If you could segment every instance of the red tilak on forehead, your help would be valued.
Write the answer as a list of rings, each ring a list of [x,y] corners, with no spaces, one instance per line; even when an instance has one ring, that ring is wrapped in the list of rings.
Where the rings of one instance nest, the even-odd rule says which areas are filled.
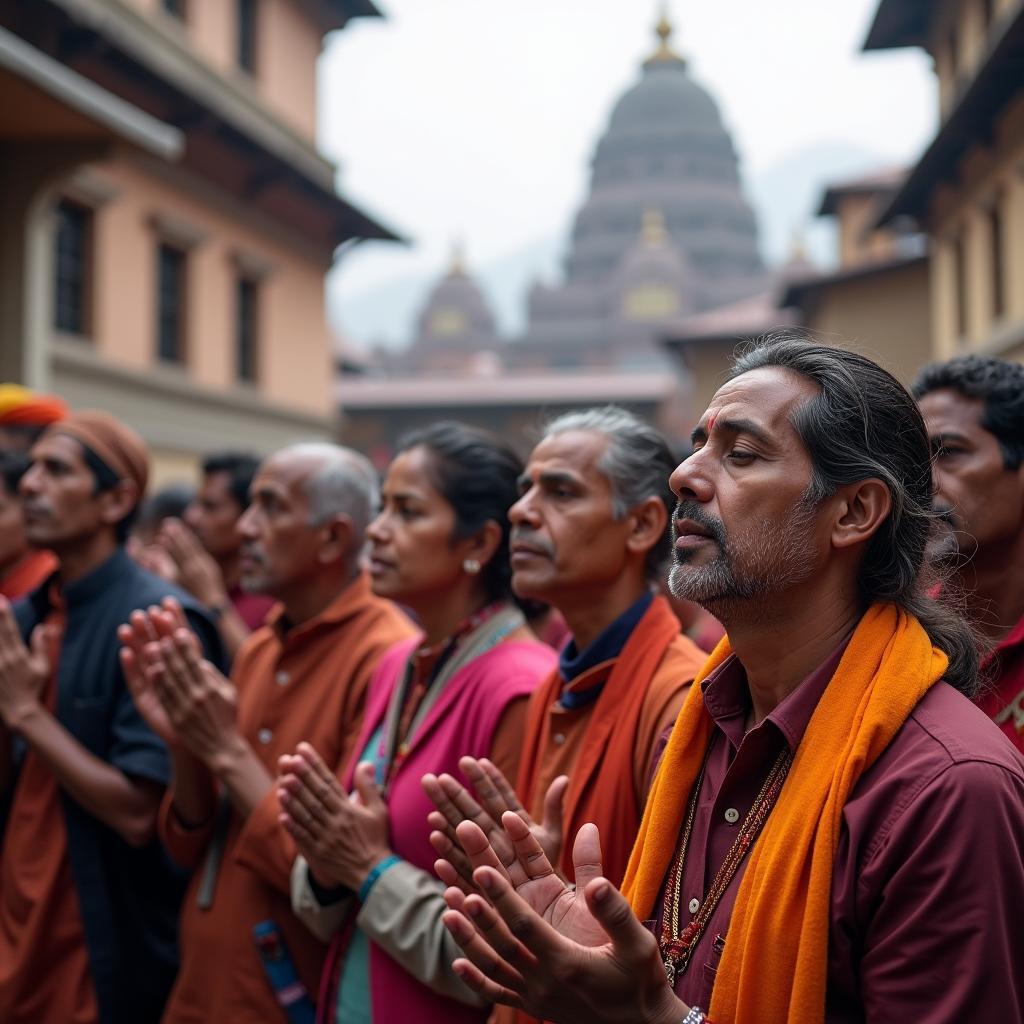
[[[713,414],[708,417],[708,432],[709,434],[713,431],[717,416]]]

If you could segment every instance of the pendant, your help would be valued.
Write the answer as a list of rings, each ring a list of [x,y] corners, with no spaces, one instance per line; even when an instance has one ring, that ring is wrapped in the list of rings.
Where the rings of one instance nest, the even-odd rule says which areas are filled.
[[[674,964],[670,958],[666,958],[663,963],[663,966],[670,988],[674,988],[676,977],[676,969]]]

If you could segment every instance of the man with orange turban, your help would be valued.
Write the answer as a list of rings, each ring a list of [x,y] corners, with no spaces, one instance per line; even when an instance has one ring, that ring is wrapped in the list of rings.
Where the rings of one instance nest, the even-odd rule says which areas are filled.
[[[930,445],[925,424],[909,393],[884,369],[854,353],[784,337],[770,339],[742,355],[694,431],[695,451],[671,476],[677,499],[672,593],[701,603],[728,629],[689,693],[662,755],[620,893],[603,873],[601,846],[594,824],[579,829],[574,852],[576,891],[557,877],[524,820],[507,812],[502,821],[519,854],[507,872],[475,822],[460,822],[456,836],[474,866],[475,891],[450,888],[445,922],[466,953],[454,969],[482,998],[525,1008],[548,1021],[663,1024],[941,1024],[1024,1021],[1024,965],[1020,931],[1024,892],[1024,760],[972,699],[979,660],[968,624],[932,599],[924,554],[933,525]]]
[[[64,401],[56,396],[39,394],[19,384],[0,384],[0,451],[27,452],[47,427],[65,418],[68,411]]]
[[[184,880],[167,862],[156,839],[157,814],[171,772],[167,749],[136,711],[121,672],[116,628],[131,615],[172,595],[182,603],[210,658],[220,660],[216,629],[189,595],[140,569],[121,547],[147,482],[148,456],[144,443],[132,430],[103,412],[81,412],[52,424],[31,449],[31,464],[20,480],[27,537],[32,544],[52,550],[60,563],[54,576],[13,608],[0,597],[0,1019],[7,1024],[156,1022],[177,968],[176,928]]]

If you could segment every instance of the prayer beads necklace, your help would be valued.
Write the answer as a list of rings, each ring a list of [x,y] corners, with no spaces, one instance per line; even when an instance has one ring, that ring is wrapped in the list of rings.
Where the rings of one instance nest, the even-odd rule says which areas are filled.
[[[713,913],[763,826],[786,779],[794,755],[786,745],[777,758],[744,820],[703,901],[690,923],[680,930],[680,907],[682,899],[683,874],[700,792],[707,763],[707,753],[690,796],[679,852],[668,880],[667,891],[670,902],[670,911],[663,914],[662,934],[659,944],[664,969],[670,985],[674,987],[676,980],[687,968],[694,949]]]

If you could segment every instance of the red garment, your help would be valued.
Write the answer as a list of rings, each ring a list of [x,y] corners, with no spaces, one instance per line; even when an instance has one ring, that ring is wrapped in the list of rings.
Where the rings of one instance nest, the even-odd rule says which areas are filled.
[[[601,831],[605,874],[617,884],[623,876],[640,820],[643,800],[638,798],[633,771],[634,751],[644,740],[640,728],[645,704],[652,690],[660,689],[666,701],[692,681],[705,659],[692,642],[679,634],[679,623],[665,599],[656,595],[616,659],[598,699],[591,705],[579,751],[569,772],[570,781],[563,805],[564,836],[562,869],[572,876],[572,838],[583,824],[594,821]],[[556,669],[532,696],[517,790],[527,807],[536,812],[544,794],[541,787],[551,746],[552,712],[564,682]],[[671,672],[664,672],[666,662],[671,665]]]
[[[1024,754],[1024,618],[1022,618],[1010,633],[997,646],[983,664],[983,674],[991,672],[991,681],[977,700],[978,705],[998,725],[1020,752]]]
[[[1024,763],[978,710],[947,684],[939,682],[925,695],[882,756],[860,779],[843,811],[843,827],[834,867],[829,928],[828,992],[824,1024],[948,1024],[960,1020],[1021,1024],[1024,1019],[1024,976],[1020,920],[1024,899]],[[691,899],[701,902],[784,742],[796,749],[841,656],[841,647],[756,727],[743,734],[750,703],[743,666],[733,656],[703,683],[705,704],[715,723],[684,871],[680,915],[682,926],[692,920]],[[716,908],[674,990],[685,1003],[707,1009],[746,858]],[[661,892],[656,921],[646,923],[659,934],[666,896]]]
[[[265,595],[249,593],[237,585],[229,589],[228,596],[235,611],[252,633],[264,625],[271,610],[275,604],[275,600]]]
[[[45,760],[29,747],[19,773],[0,855],[0,1020],[7,1024],[95,1024],[99,1017],[96,996],[91,977],[84,930],[68,853],[67,835],[58,780]],[[43,698],[46,707],[54,712],[57,702],[57,660],[59,640],[51,649],[52,672]],[[55,586],[47,624],[63,626],[64,614]]]
[[[0,594],[9,600],[14,601],[29,594],[45,582],[58,569],[58,561],[51,552],[43,550],[29,552],[16,566],[0,579]]]

